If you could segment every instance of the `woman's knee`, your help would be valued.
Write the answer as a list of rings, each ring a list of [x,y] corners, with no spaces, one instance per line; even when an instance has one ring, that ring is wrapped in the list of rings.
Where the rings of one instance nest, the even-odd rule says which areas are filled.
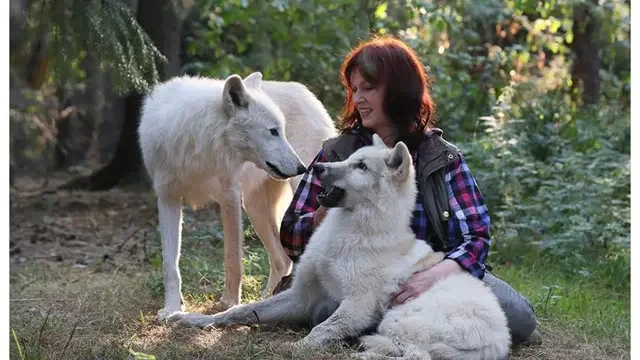
[[[518,309],[511,309],[505,312],[508,322],[512,338],[513,345],[517,345],[528,340],[536,328],[537,323],[535,315],[532,309],[522,308]]]
[[[512,335],[512,342],[516,345],[527,340],[536,328],[537,323],[534,309],[529,300],[519,293],[508,284],[487,271],[484,278],[485,283],[490,287],[497,298],[507,318],[509,327]]]

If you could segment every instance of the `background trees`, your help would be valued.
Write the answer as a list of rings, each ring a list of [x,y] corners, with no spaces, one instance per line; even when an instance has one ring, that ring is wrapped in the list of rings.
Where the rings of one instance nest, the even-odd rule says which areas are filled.
[[[12,95],[11,142],[12,173],[38,175],[59,171],[82,174],[66,183],[63,188],[101,190],[144,178],[135,134],[141,97],[155,82],[180,73],[217,77],[261,71],[267,79],[300,81],[314,91],[336,119],[343,99],[337,71],[344,54],[369,33],[394,34],[405,39],[417,50],[432,77],[439,126],[445,130],[447,137],[463,148],[488,199],[494,222],[504,241],[525,241],[556,249],[604,247],[626,248],[629,243],[629,154],[630,18],[628,1],[527,0],[449,1],[314,0],[221,1],[201,0],[11,0]]]

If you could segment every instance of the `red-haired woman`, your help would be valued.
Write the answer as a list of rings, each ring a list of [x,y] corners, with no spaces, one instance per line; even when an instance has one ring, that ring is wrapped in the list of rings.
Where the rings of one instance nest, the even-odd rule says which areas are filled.
[[[490,220],[483,197],[460,151],[442,138],[442,131],[434,127],[434,105],[428,89],[429,79],[414,51],[402,41],[389,37],[384,37],[362,42],[346,57],[341,70],[342,81],[346,91],[346,103],[343,110],[340,135],[325,142],[313,162],[328,162],[343,160],[359,148],[372,143],[372,133],[378,134],[388,146],[394,146],[396,142],[403,141],[412,153],[418,179],[419,193],[411,225],[418,239],[426,241],[436,250],[445,251],[446,258],[434,267],[414,275],[404,284],[392,303],[402,303],[429,289],[436,281],[456,272],[466,271],[483,280],[492,288],[507,316],[514,344],[541,341],[536,325],[535,313],[530,302],[505,282],[495,277],[484,265],[490,245]],[[318,205],[317,196],[323,189],[313,171],[313,167],[309,166],[282,221],[281,228],[281,241],[289,257],[296,263],[312,233],[326,214],[326,209]],[[340,305],[328,299],[314,310],[313,326],[325,320]]]

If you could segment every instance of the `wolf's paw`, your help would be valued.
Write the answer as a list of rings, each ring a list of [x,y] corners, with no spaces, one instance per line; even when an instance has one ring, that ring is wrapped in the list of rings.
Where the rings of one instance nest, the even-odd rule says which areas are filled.
[[[326,342],[322,339],[315,337],[311,337],[307,336],[302,339],[297,341],[294,343],[294,347],[299,350],[310,350],[319,349],[324,347]]]
[[[357,353],[352,353],[350,356],[351,359],[366,360],[377,360],[390,359],[390,357],[371,352],[359,352]]]
[[[227,310],[230,308],[240,304],[240,299],[235,297],[224,294],[220,299],[215,305],[215,309],[219,312]]]
[[[295,353],[297,353],[301,351],[303,349],[298,345],[299,341],[286,341],[281,344],[281,345],[283,349],[286,349]]]
[[[175,323],[178,325],[188,327],[196,327],[202,329],[209,329],[226,325],[226,323],[224,320],[224,316],[220,314],[214,315],[206,315],[195,313],[182,312],[184,313],[177,313],[171,316],[168,320],[170,322]]]
[[[180,309],[170,309],[164,308],[158,311],[156,316],[156,320],[160,322],[167,322],[171,318],[177,314],[185,313],[184,312],[185,308],[183,304]]]

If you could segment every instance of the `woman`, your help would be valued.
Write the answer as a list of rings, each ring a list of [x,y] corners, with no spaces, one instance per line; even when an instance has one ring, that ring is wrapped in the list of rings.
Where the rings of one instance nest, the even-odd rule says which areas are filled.
[[[508,318],[514,345],[525,341],[540,343],[533,307],[530,302],[503,281],[496,278],[484,264],[491,243],[489,230],[490,220],[483,197],[459,150],[441,138],[442,131],[434,127],[434,105],[428,91],[428,79],[414,51],[400,40],[384,37],[363,42],[346,57],[341,70],[342,82],[346,90],[346,103],[342,112],[341,135],[327,140],[313,162],[327,162],[343,160],[360,147],[372,144],[371,133],[377,133],[388,146],[394,146],[397,141],[404,141],[412,153],[419,189],[412,225],[417,238],[428,242],[434,249],[446,252],[445,260],[430,269],[415,274],[401,286],[401,290],[394,297],[392,304],[396,305],[412,299],[430,288],[436,281],[454,273],[466,271],[483,280],[492,288]],[[317,196],[323,189],[309,166],[283,219],[281,227],[281,242],[290,258],[296,263],[314,230],[323,219],[327,210],[317,204]],[[328,298],[315,312],[313,326],[325,320],[339,305]]]

